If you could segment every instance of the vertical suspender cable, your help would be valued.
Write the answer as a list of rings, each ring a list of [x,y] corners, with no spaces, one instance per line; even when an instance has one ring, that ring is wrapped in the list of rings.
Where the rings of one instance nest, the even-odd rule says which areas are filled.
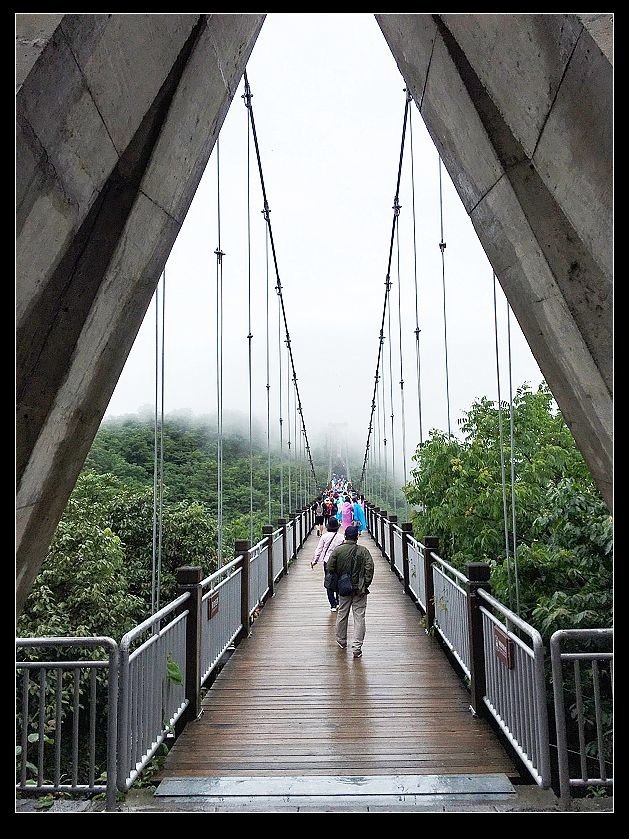
[[[267,474],[268,496],[268,521],[270,525],[272,521],[271,488],[271,453],[270,440],[271,432],[270,407],[271,403],[270,386],[270,329],[269,308],[270,304],[269,299],[269,273],[268,250],[268,225],[265,224],[266,248],[266,382],[267,404]]]
[[[421,362],[419,334],[420,336],[419,319],[418,284],[417,269],[416,215],[415,196],[414,165],[413,143],[412,122],[412,109],[410,109],[409,116],[409,125],[411,165],[412,208],[413,228],[414,279],[415,297],[415,310],[416,320],[415,337],[417,384],[419,430],[420,446],[423,442],[422,412],[421,395]],[[410,98],[410,91],[408,95]]]
[[[250,504],[249,519],[250,545],[254,544],[253,533],[253,455],[252,432],[252,337],[251,310],[251,225],[250,202],[250,110],[247,106],[247,238],[248,260],[248,332],[247,336],[248,346],[248,375],[249,397],[249,450],[250,484]]]
[[[443,304],[444,332],[445,363],[446,385],[447,410],[448,430],[448,434],[451,435],[450,407],[449,384],[448,359],[447,326],[446,303],[445,268],[445,262],[444,253],[446,246],[444,239],[443,218],[442,176],[442,166],[441,159],[439,156],[439,190],[440,212],[440,220],[441,238],[439,246],[441,252],[442,272]]]
[[[507,302],[507,330],[508,352],[509,380],[510,416],[510,451],[511,485],[512,527],[512,537],[514,568],[516,603],[516,613],[519,614],[520,607],[519,596],[519,587],[517,559],[516,519],[515,472],[514,433],[513,395],[512,390],[512,368],[511,345],[510,318],[510,308]]]
[[[378,504],[382,505],[382,439],[381,416],[381,402],[379,382],[380,376],[376,375],[376,381],[377,419],[377,430],[378,460],[379,497],[378,500]]]
[[[401,419],[402,429],[403,459],[403,473],[404,487],[407,483],[407,468],[406,445],[405,409],[404,392],[403,363],[402,330],[401,303],[400,255],[399,240],[399,219],[396,228],[397,256],[398,298],[398,314],[399,336],[400,374]],[[408,513],[408,504],[405,505]]]
[[[501,391],[498,334],[497,309],[496,288],[496,276],[493,272],[493,290],[496,364],[497,383],[498,405],[499,441],[500,449],[501,475],[503,507],[503,515],[507,572],[507,578],[509,598],[509,607],[512,609],[511,570],[510,553],[508,531],[508,519],[504,451],[504,440],[502,418]]]
[[[290,366],[287,362],[287,421],[288,437],[287,441],[288,453],[288,498],[289,512],[293,511],[291,488],[291,469],[292,463],[291,440],[291,425],[290,402]]]
[[[160,475],[159,498],[159,515],[157,561],[156,606],[156,611],[160,610],[161,571],[162,549],[163,521],[164,470],[164,392],[165,370],[165,302],[166,280],[166,271],[164,267],[162,278],[162,324],[161,347],[161,406],[160,429]]]
[[[217,303],[216,307],[217,327],[216,361],[217,401],[217,551],[218,567],[223,566],[223,458],[222,395],[223,391],[222,384],[223,363],[222,359],[223,337],[223,283],[222,260],[224,254],[221,249],[220,181],[220,136],[216,141],[217,159],[217,212],[218,246],[215,252],[217,259]]]
[[[384,490],[383,503],[388,508],[389,483],[388,478],[388,462],[387,439],[387,414],[386,391],[386,378],[384,358],[383,357],[382,374],[382,390],[383,400],[382,404],[383,414],[383,441],[384,463]],[[386,307],[388,303],[388,296],[384,306]]]
[[[391,489],[395,514],[397,514],[397,496],[395,484],[396,479],[395,472],[395,447],[394,424],[393,380],[392,373],[392,353],[391,330],[391,302],[389,293],[388,304],[388,333],[387,337],[389,353],[389,374],[390,396],[390,402],[391,412],[390,416],[391,422],[391,438],[392,460],[391,483]],[[391,284],[389,279],[389,286]]]
[[[312,475],[316,482],[316,477],[306,430],[297,380],[284,303],[274,239],[269,214],[269,209],[257,135],[251,100],[250,88],[246,70],[244,71],[245,97],[251,118],[251,129],[254,141],[266,216],[270,242],[277,282],[276,287],[280,300],[284,324],[290,364],[293,374],[293,380],[295,387],[295,404],[300,416],[301,427],[304,435],[305,446],[308,456]]]
[[[158,481],[158,415],[159,361],[159,283],[155,291],[155,385],[154,442],[153,521],[153,530],[151,590],[151,614],[155,614],[156,590],[157,539]]]
[[[279,422],[280,448],[280,514],[283,519],[285,515],[284,502],[284,465],[283,442],[283,423],[282,376],[282,352],[281,329],[281,307],[278,295],[278,346],[279,368],[278,382],[279,384]],[[267,258],[268,256],[268,226],[266,238],[267,246]]]
[[[398,203],[406,130],[409,108],[409,99],[405,103],[401,143],[394,203],[394,215],[392,225],[387,268],[385,287],[385,295],[381,322],[379,347],[374,380],[374,398],[372,398],[372,405],[364,458],[360,478],[358,482],[359,488],[363,483],[366,460],[369,449],[370,436],[373,429],[373,413],[375,409],[374,404],[380,367],[382,356],[382,342],[389,295],[391,285],[390,280],[390,273],[397,218],[395,214],[395,207]]]

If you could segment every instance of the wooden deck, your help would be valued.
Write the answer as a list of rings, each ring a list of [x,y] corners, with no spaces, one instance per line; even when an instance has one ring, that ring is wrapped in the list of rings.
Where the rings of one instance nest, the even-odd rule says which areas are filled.
[[[335,613],[330,612],[320,566],[311,571],[310,561],[318,540],[312,534],[254,623],[250,637],[238,647],[204,698],[202,718],[188,725],[169,754],[160,778],[186,777],[342,775],[430,775],[504,773],[513,778],[519,774],[487,723],[469,714],[469,695],[435,639],[426,635],[420,623],[420,615],[369,535],[359,537],[374,557],[375,575],[368,601],[363,659],[353,660],[350,649],[340,651],[334,639]],[[350,616],[348,640],[351,646],[352,620]]]

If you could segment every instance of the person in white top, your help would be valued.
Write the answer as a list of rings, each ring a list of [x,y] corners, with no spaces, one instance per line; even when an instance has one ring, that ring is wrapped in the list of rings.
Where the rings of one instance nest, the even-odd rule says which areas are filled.
[[[311,563],[311,568],[313,568],[321,561],[324,571],[324,585],[326,588],[331,612],[336,612],[339,604],[338,597],[338,593],[335,585],[326,585],[327,558],[337,546],[341,545],[344,541],[344,537],[339,528],[339,521],[332,515],[328,520],[327,527],[327,531],[322,534],[320,538]]]

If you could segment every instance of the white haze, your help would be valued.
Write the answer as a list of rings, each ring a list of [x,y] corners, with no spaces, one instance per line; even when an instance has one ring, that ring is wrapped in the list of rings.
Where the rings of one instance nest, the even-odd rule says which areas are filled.
[[[381,319],[404,104],[403,80],[372,14],[272,14],[267,16],[249,62],[248,71],[288,322],[306,426],[313,451],[327,436],[329,423],[343,424],[334,430],[335,445],[343,435],[362,464],[370,412]],[[216,299],[217,181],[215,149],[166,267],[165,411],[211,416],[216,410]],[[476,397],[496,398],[492,270],[444,167],[443,172],[449,382],[452,430]],[[241,83],[220,134],[222,248],[224,252],[224,411],[242,415],[248,432],[248,373],[247,122]],[[443,306],[439,226],[438,155],[414,105],[413,129],[424,438],[432,427],[447,430]],[[409,136],[402,178],[399,237],[400,253],[403,368],[408,470],[419,436],[415,349],[415,305]],[[251,143],[252,408],[257,426],[266,436],[266,286],[265,229],[257,168]],[[106,413],[108,417],[135,412],[154,403],[155,313],[151,305]],[[269,258],[271,428],[274,443],[279,439],[278,311],[273,264]],[[403,469],[397,283],[397,253],[394,249],[391,336],[394,351],[392,371],[398,474]],[[543,378],[513,315],[511,319],[513,389],[526,382],[535,388]],[[508,398],[506,300],[498,286],[500,350],[503,398]],[[389,367],[386,355],[388,434],[390,439]],[[284,351],[282,386],[286,398],[287,371]]]

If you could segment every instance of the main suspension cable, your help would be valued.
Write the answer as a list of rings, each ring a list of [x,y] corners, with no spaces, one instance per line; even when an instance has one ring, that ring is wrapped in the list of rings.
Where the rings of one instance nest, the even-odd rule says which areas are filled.
[[[282,291],[275,245],[270,217],[270,211],[266,191],[252,105],[251,101],[252,97],[246,69],[244,73],[245,95],[245,103],[250,112],[252,133],[254,141],[264,203],[264,213],[268,228],[276,276],[276,289],[279,295],[284,323],[286,339],[296,392],[296,404],[304,434],[306,448],[313,477],[316,483],[316,474],[313,463],[307,433],[303,416],[303,411],[299,391],[291,343]]]
[[[374,382],[374,387],[371,405],[371,411],[364,457],[360,478],[357,485],[362,488],[371,435],[373,430],[373,418],[375,407],[376,391],[381,360],[385,320],[390,287],[390,274],[397,217],[394,209],[389,249],[385,285],[385,291],[379,338],[380,337]],[[406,98],[404,113],[401,143],[398,167],[394,206],[399,203],[399,195],[402,167],[407,121],[409,109],[409,102]]]

